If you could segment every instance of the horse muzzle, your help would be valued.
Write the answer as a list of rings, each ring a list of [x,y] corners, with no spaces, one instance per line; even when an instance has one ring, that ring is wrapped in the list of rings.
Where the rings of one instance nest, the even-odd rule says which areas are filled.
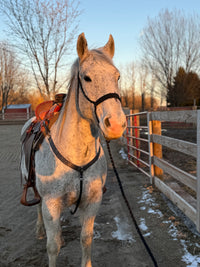
[[[100,127],[103,132],[104,135],[107,140],[117,139],[117,138],[121,137],[126,128],[127,124],[126,123],[126,118],[124,114],[123,113],[120,117],[120,118],[117,116],[107,116],[101,121],[100,122]]]

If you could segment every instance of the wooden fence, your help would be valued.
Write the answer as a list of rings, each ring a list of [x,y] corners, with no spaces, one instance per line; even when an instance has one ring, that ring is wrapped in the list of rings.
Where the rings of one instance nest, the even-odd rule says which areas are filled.
[[[152,184],[153,184],[161,191],[175,204],[194,222],[198,231],[200,232],[200,110],[185,110],[183,111],[143,112],[127,115],[127,125],[128,125],[126,134],[128,149],[128,157],[129,163],[133,165],[149,177]],[[186,141],[166,136],[161,134],[162,129],[161,126],[163,122],[180,123],[186,123],[189,125],[194,125],[197,136],[196,139],[196,143]],[[196,164],[196,169],[194,170],[195,176],[175,166],[164,159],[162,155],[162,150],[163,146],[179,153],[186,155],[186,157],[194,157]],[[181,194],[176,190],[180,183],[194,192],[193,196],[187,197],[187,194]],[[167,184],[163,178],[166,174],[173,178],[177,183],[176,189]],[[143,121],[142,125],[139,124]]]

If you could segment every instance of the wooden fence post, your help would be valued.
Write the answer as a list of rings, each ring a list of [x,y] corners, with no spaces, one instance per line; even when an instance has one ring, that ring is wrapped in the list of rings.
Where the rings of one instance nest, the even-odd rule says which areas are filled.
[[[148,144],[149,148],[148,146],[149,152],[149,168],[150,180],[151,184],[155,185],[154,184],[154,173],[153,156],[153,144],[151,140],[152,130],[152,122],[150,118],[150,114],[148,111],[147,115],[147,119],[148,133]]]
[[[161,135],[161,121],[152,121],[152,134]],[[162,158],[162,145],[155,143],[153,143],[153,155],[159,158]],[[154,172],[155,176],[160,177],[158,178],[162,178],[163,172],[163,170],[158,167],[154,165]]]

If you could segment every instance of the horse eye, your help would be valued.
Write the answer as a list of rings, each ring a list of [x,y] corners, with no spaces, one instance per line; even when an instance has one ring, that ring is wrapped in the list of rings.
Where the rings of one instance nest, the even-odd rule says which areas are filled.
[[[118,82],[120,79],[120,74],[118,77]]]
[[[84,76],[84,80],[87,82],[91,82],[92,81],[90,77],[88,76]]]

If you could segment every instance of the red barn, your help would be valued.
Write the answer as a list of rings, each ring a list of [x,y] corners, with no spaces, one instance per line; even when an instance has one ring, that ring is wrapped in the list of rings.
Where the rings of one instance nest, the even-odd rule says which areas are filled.
[[[31,114],[31,104],[16,104],[14,105],[9,105],[5,108],[3,108],[2,112],[2,116],[3,120],[9,119],[12,120],[26,120],[30,118]]]

